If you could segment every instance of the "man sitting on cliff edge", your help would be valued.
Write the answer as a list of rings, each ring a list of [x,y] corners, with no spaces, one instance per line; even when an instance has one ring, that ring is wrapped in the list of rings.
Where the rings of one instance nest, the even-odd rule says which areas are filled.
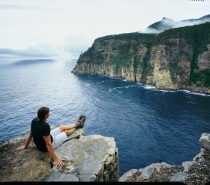
[[[71,135],[77,128],[83,128],[86,117],[85,115],[80,115],[76,123],[69,124],[65,125],[61,125],[58,127],[50,131],[50,127],[48,123],[47,124],[47,120],[50,114],[50,109],[47,107],[40,107],[37,112],[37,117],[36,117],[32,120],[31,125],[30,133],[26,140],[25,144],[20,146],[16,148],[16,152],[21,150],[26,149],[31,140],[32,136],[34,142],[36,146],[39,150],[44,152],[48,151],[56,166],[61,168],[64,164],[56,155],[54,149],[55,148],[62,144],[63,142],[67,140],[67,136]]]

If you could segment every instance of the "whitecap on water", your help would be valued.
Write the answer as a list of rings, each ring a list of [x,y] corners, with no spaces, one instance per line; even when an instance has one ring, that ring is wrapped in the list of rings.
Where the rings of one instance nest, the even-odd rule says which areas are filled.
[[[196,95],[206,96],[210,96],[210,95],[202,93],[194,92],[186,90],[177,90],[179,91],[186,92],[184,93]]]
[[[151,85],[145,85],[145,87],[143,88],[148,89],[155,89],[157,88]]]
[[[172,93],[173,93],[177,91],[169,90],[158,90],[165,93],[167,92]]]
[[[123,87],[113,87],[115,88],[110,88],[109,91],[112,91],[118,89],[125,88]]]
[[[104,80],[101,80],[103,81],[96,83],[99,84],[100,84],[104,82]]]
[[[129,86],[125,86],[125,88],[136,87],[135,85],[127,85]]]
[[[156,87],[151,85],[144,84],[140,83],[137,83],[138,85],[145,89],[156,89]]]

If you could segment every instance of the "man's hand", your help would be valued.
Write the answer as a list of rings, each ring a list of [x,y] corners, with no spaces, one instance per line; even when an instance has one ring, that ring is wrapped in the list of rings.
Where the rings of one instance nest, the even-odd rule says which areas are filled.
[[[54,161],[56,166],[59,167],[61,167],[65,164],[59,159],[57,159]]]
[[[16,151],[24,150],[26,148],[25,145],[22,145],[18,147],[17,146]]]
[[[29,144],[30,141],[32,137],[32,132],[30,128],[30,133],[26,140],[25,144],[20,146],[16,148],[16,151],[18,151],[26,149]]]
[[[57,157],[55,153],[53,145],[52,146],[50,135],[47,136],[43,136],[44,140],[45,140],[46,146],[48,150],[49,154],[53,160],[56,166],[59,167],[61,167],[65,164],[58,158]]]

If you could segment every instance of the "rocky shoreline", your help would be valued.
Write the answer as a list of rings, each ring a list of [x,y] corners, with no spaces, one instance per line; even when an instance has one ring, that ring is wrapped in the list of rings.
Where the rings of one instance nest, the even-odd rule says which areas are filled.
[[[120,177],[119,182],[181,182],[188,185],[204,185],[208,183],[210,183],[210,150],[203,148],[201,148],[201,150],[199,154],[194,158],[192,162],[190,161],[185,162],[180,166],[174,165],[170,165],[166,163],[155,163],[143,169],[134,169],[125,173],[124,175]]]
[[[195,156],[192,161],[189,161],[183,162],[181,166],[177,165],[170,165],[164,162],[160,163],[154,163],[142,169],[133,169],[127,172],[122,176],[120,177],[119,182],[181,182],[188,185],[201,185],[210,184],[210,134],[204,132],[199,140],[201,144],[201,149],[198,155]]]

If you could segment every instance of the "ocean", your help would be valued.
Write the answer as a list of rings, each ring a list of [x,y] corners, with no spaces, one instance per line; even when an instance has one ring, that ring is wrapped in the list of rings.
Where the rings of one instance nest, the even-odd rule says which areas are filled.
[[[0,142],[11,139],[21,134],[29,132],[31,121],[36,115],[38,108],[42,106],[48,106],[51,111],[51,115],[48,120],[49,125],[57,125],[70,123],[74,123],[80,114],[86,114],[86,120],[84,130],[86,135],[98,134],[103,136],[112,137],[115,139],[119,154],[120,176],[129,170],[143,168],[153,163],[160,162],[165,162],[172,165],[180,165],[185,161],[191,161],[199,152],[201,147],[199,139],[203,133],[210,133],[210,96],[206,95],[182,90],[178,91],[172,91],[158,90],[152,86],[131,82],[118,78],[111,78],[107,76],[91,75],[76,75],[71,72],[77,61],[76,59],[21,58],[15,57],[0,57]]]

